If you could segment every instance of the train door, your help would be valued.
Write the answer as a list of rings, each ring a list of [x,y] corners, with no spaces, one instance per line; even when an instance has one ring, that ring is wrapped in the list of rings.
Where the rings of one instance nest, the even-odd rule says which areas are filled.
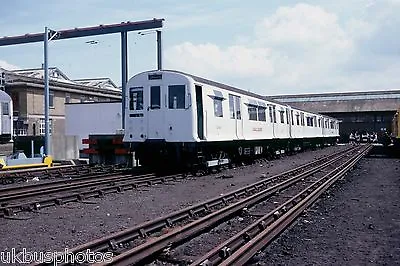
[[[322,137],[324,132],[323,131],[322,121],[322,117],[318,117],[318,123],[319,131],[321,135]]]
[[[291,119],[291,115],[289,109],[290,108],[286,108],[286,119],[289,131],[287,132],[289,132],[289,136],[287,137],[292,138],[292,134]]]
[[[165,125],[164,126],[165,120],[165,111],[162,107],[162,87],[159,85],[154,85],[149,87],[149,98],[148,96],[149,103],[147,108],[148,136],[149,139],[165,139],[164,133]]]
[[[276,136],[275,132],[276,118],[276,110],[275,105],[269,105],[269,115],[272,128],[272,135],[274,139]]]
[[[204,126],[203,107],[203,102],[202,91],[202,87],[198,85],[195,86],[196,99],[197,119],[197,131],[199,139],[204,140]]]
[[[230,118],[235,120],[235,134],[237,139],[243,139],[243,121],[241,113],[241,99],[240,97],[235,95],[229,94],[229,98]]]
[[[238,139],[244,139],[243,132],[243,121],[241,113],[241,99],[239,96],[235,96],[235,104],[236,122],[236,134]]]

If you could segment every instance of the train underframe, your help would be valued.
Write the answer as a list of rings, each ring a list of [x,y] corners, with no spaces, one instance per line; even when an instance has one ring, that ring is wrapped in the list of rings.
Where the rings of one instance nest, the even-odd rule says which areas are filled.
[[[335,144],[337,139],[334,137],[330,138],[287,139],[243,141],[196,142],[166,142],[163,140],[157,140],[147,141],[143,143],[133,143],[132,147],[135,153],[135,158],[140,165],[152,168],[169,169],[199,169],[203,168],[216,167],[233,163],[240,163],[246,161],[250,161],[259,158],[266,158],[271,159],[275,157],[311,148],[316,148]]]

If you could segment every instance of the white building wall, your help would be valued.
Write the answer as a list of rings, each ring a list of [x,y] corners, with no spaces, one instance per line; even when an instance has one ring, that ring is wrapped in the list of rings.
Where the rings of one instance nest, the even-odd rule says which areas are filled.
[[[121,102],[117,102],[97,103],[92,103],[66,104],[65,130],[67,136],[78,136],[80,144],[80,149],[88,147],[82,144],[82,139],[87,138],[91,134],[116,134],[116,132],[122,128],[122,109]]]

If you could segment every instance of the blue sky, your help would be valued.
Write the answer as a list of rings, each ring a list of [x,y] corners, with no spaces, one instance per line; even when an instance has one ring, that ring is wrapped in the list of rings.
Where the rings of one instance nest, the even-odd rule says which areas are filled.
[[[181,70],[265,95],[324,92],[380,90],[400,89],[400,16],[400,0],[377,0],[295,1],[291,0],[271,1],[204,0],[196,1],[161,0],[157,1],[133,0],[110,1],[104,0],[34,1],[28,0],[2,0],[2,15],[0,19],[0,37],[42,32],[46,25],[54,30],[157,18],[165,18],[163,33],[164,68]],[[120,85],[120,51],[119,34],[50,42],[50,65],[59,67],[71,79],[98,77],[109,77]],[[147,70],[156,68],[156,34],[142,36],[132,31],[128,36],[129,76]],[[7,68],[33,68],[42,66],[43,48],[42,43],[36,43],[0,48],[0,66]],[[98,45],[86,44],[87,40],[98,40]]]

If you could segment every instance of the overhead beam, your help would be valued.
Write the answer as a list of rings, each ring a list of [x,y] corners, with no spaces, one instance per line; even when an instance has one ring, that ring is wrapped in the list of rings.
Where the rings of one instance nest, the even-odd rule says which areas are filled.
[[[154,29],[158,28],[162,28],[164,19],[154,19],[152,20],[141,21],[131,22],[124,22],[117,24],[102,25],[91,27],[69,29],[67,30],[57,30],[58,36],[53,40],[58,40],[74,38],[84,37],[125,32],[140,30]],[[0,46],[4,46],[20,44],[29,43],[39,42],[43,42],[43,33],[38,33],[34,34],[28,34],[17,36],[7,37],[0,38]]]

